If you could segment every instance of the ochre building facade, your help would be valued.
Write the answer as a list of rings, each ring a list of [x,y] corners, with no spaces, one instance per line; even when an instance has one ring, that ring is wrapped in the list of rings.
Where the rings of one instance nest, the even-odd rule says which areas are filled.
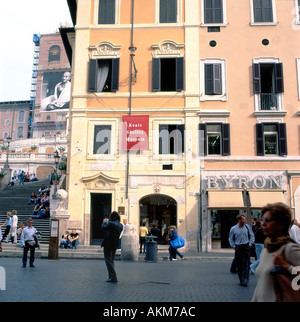
[[[236,223],[236,215],[243,212],[250,222],[252,216],[259,216],[260,209],[268,202],[282,201],[292,207],[294,215],[300,220],[299,133],[300,81],[299,60],[300,54],[298,1],[210,0],[114,0],[78,0],[68,2],[74,25],[67,37],[72,48],[72,87],[69,128],[68,181],[68,207],[70,215],[69,226],[79,231],[82,245],[96,244],[102,239],[100,228],[101,222],[112,210],[116,210],[138,228],[144,220],[149,228],[156,221],[161,231],[160,243],[167,243],[167,227],[171,224],[176,225],[179,234],[186,238],[186,251],[210,251],[215,248],[227,248],[229,228]]]

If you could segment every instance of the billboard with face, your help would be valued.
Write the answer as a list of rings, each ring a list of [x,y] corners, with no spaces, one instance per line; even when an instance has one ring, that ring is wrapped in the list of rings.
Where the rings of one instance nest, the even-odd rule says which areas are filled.
[[[69,109],[71,90],[71,74],[68,70],[63,72],[46,72],[43,74],[43,78],[41,98],[41,111],[48,111],[46,112],[53,111],[64,110]]]

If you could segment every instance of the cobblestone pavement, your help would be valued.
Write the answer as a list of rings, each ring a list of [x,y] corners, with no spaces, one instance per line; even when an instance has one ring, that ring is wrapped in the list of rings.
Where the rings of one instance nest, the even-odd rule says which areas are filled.
[[[195,302],[250,302],[256,285],[256,279],[254,275],[250,275],[250,282],[248,287],[240,287],[237,275],[229,272],[231,262],[227,259],[215,260],[202,260],[194,261],[190,260],[171,262],[166,261],[152,262],[144,262],[114,261],[119,280],[117,284],[106,283],[107,273],[104,260],[87,260],[65,259],[54,260],[42,259],[36,259],[34,268],[21,268],[21,258],[0,258],[0,288],[5,289],[0,291],[0,302],[7,302],[128,302],[150,302],[163,303],[170,302],[174,303]],[[5,278],[3,273],[5,269]]]

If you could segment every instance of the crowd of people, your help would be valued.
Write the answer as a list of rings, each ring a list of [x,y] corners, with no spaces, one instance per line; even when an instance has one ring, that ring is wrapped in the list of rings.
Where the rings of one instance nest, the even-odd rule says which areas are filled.
[[[49,186],[42,185],[40,189],[36,192],[32,192],[30,198],[27,205],[34,204],[34,208],[32,214],[32,218],[37,219],[42,219],[49,218],[50,216],[50,193],[51,187]]]
[[[31,174],[28,172],[23,171],[25,170],[14,170],[12,176],[12,177],[8,184],[11,187],[18,183],[20,185],[24,185],[24,182],[31,182],[38,181],[38,179],[37,175],[33,173]]]
[[[289,285],[290,289],[283,294],[279,292],[279,285],[274,282],[278,274],[299,274],[300,260],[300,225],[293,217],[291,209],[287,205],[280,203],[268,204],[261,209],[261,218],[253,218],[252,227],[248,225],[245,215],[241,214],[237,216],[237,224],[231,227],[229,234],[229,242],[235,251],[235,259],[237,271],[241,286],[247,286],[249,279],[249,272],[251,271],[256,274],[257,282],[253,296],[252,301],[267,302],[285,301],[287,298],[293,300],[296,296],[298,301],[300,301],[300,293],[293,294],[292,286]],[[119,242],[123,229],[119,214],[115,211],[110,214],[109,218],[104,218],[101,228],[105,233],[103,242],[105,261],[109,276],[108,282],[118,282],[117,277],[114,267],[114,259],[115,253],[119,246]],[[36,236],[36,230],[32,229],[32,220],[24,229],[24,226],[17,229],[17,211],[7,212],[7,219],[1,226],[6,228],[2,240],[11,240],[11,242],[16,242],[16,234],[21,235],[20,240],[24,248],[23,265],[26,265],[27,253],[31,246],[32,239]],[[74,228],[70,234],[67,230],[63,235],[59,247],[62,248],[77,248],[79,243],[79,235]],[[176,248],[172,247],[172,240],[178,237],[175,226],[169,226],[170,260],[176,259],[176,254],[183,258]],[[144,222],[140,228],[140,251],[142,251],[149,232]],[[160,236],[160,231],[156,224],[152,224],[151,235]],[[47,187],[42,187],[39,191],[41,197],[46,191]],[[252,265],[249,258],[255,257],[256,261]],[[254,245],[255,255],[251,254],[251,246]],[[34,255],[30,260],[30,265],[33,265]],[[36,198],[31,198],[29,202],[35,202]],[[124,225],[128,224],[124,221]]]

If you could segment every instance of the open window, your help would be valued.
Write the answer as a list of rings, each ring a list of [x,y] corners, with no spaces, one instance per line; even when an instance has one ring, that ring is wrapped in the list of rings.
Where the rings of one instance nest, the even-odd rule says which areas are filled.
[[[152,92],[163,91],[176,91],[181,92],[184,88],[184,66],[183,57],[170,57],[166,58],[153,58],[152,63]]]
[[[281,106],[280,102],[283,91],[284,93],[283,68],[282,63],[253,63],[253,84],[254,94],[258,96],[259,100],[258,101],[259,106],[258,106],[257,110],[265,111],[268,110],[281,110]]]
[[[119,57],[114,59],[90,59],[89,65],[89,69],[88,90],[90,92],[114,92],[118,91],[119,87]]]

